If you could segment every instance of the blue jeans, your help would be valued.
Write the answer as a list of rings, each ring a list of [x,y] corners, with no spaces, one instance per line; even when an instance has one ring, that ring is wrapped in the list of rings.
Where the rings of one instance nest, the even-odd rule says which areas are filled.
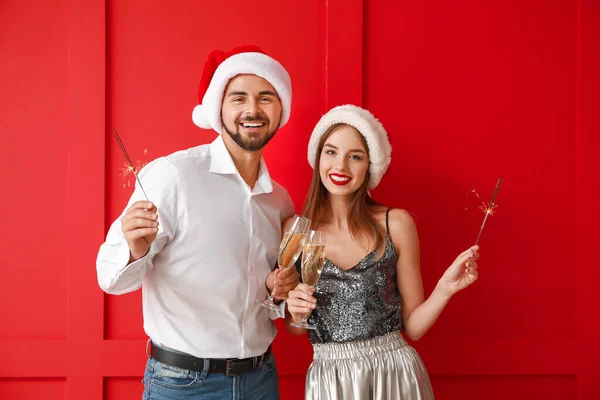
[[[272,352],[264,358],[259,367],[247,373],[235,376],[227,376],[223,374],[208,372],[209,364],[206,360],[203,370],[198,372],[175,367],[161,363],[150,357],[147,362],[146,369],[143,380],[144,385],[143,400],[173,400],[190,399],[265,400],[279,400],[278,379],[275,359]]]

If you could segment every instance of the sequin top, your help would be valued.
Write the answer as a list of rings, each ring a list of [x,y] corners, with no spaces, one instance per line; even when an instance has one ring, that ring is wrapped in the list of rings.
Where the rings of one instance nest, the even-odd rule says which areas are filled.
[[[401,314],[402,303],[396,280],[396,264],[398,256],[388,230],[384,252],[381,258],[377,261],[377,252],[373,251],[365,257],[355,266],[348,270],[342,270],[326,258],[314,295],[317,300],[317,306],[309,318],[309,323],[316,326],[316,330],[309,330],[309,338],[313,344],[335,342],[340,343],[373,338],[391,332],[404,329]]]

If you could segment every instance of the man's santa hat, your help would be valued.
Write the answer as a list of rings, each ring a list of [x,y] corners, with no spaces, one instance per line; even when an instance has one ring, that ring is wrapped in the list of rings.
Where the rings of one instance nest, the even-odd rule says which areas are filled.
[[[292,96],[291,79],[285,68],[278,62],[264,53],[260,48],[252,45],[243,45],[226,52],[215,50],[210,53],[205,64],[198,89],[198,98],[199,104],[194,108],[192,116],[193,122],[199,127],[205,129],[213,129],[220,134],[222,133],[221,110],[224,92],[229,80],[240,74],[254,74],[267,80],[276,90],[282,105],[282,112],[279,127],[283,127],[288,121],[290,116]]]

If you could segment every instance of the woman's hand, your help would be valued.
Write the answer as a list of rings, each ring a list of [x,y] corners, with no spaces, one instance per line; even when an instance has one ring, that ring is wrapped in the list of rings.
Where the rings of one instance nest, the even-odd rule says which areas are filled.
[[[295,323],[299,323],[305,315],[308,318],[316,306],[316,299],[311,295],[314,293],[314,289],[302,283],[299,283],[294,290],[289,292],[287,302],[287,308]]]
[[[478,265],[476,261],[479,257],[479,246],[476,245],[460,254],[452,264],[445,272],[437,284],[443,291],[449,295],[453,295],[457,292],[469,286],[478,279]]]

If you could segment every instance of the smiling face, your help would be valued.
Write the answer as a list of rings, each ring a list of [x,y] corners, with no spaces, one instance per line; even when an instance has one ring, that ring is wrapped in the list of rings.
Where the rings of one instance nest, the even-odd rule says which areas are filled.
[[[224,129],[232,140],[244,150],[255,151],[262,149],[276,133],[280,123],[282,108],[280,99],[272,85],[264,79],[255,75],[242,74],[235,77],[230,80],[225,90],[221,112],[222,122]]]
[[[348,196],[358,191],[365,182],[366,177],[369,166],[368,152],[365,140],[359,132],[354,127],[347,125],[341,125],[333,129],[333,130],[326,139],[320,154],[319,165],[319,172],[321,181],[327,190],[331,195]]]

